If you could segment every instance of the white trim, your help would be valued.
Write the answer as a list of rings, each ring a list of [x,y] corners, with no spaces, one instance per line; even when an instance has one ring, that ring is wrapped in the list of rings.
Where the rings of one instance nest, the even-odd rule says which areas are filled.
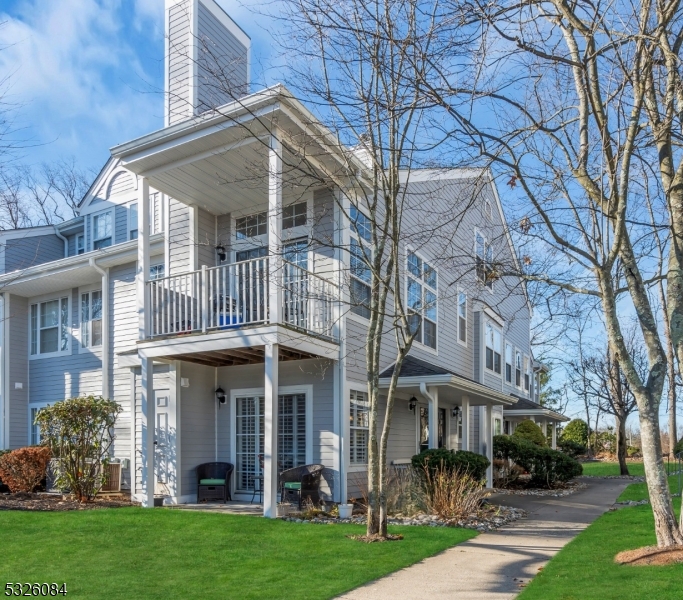
[[[350,450],[351,431],[350,418],[350,396],[352,392],[365,394],[369,403],[369,394],[368,385],[363,386],[363,385],[351,381],[347,381],[346,390],[348,397],[348,404],[349,410],[346,416],[346,420],[349,424],[348,431],[348,462],[349,472],[354,472],[354,469],[359,470],[363,470],[367,469],[368,462],[360,463],[351,461]],[[368,440],[366,450],[366,452],[369,452],[370,437],[368,427]],[[370,409],[368,404],[368,414]],[[354,427],[357,429],[364,429],[362,428]]]
[[[221,24],[241,43],[249,49],[251,46],[251,39],[248,35],[229,15],[226,8],[223,7],[220,0],[217,2],[213,0],[202,0],[202,2],[206,8],[211,10],[215,17],[220,20]]]
[[[28,356],[29,360],[35,360],[70,355],[72,348],[71,339],[73,335],[73,298],[72,290],[68,289],[61,292],[28,299]],[[40,353],[40,304],[53,301],[58,301],[59,316],[60,320],[58,326],[58,347],[61,347],[61,336],[63,323],[61,321],[61,300],[67,298],[67,306],[68,310],[67,321],[68,336],[66,349],[47,353]],[[37,305],[37,323],[36,354],[31,354],[31,341],[32,326],[31,319],[31,310],[33,305]]]
[[[126,241],[131,241],[133,240],[130,236],[132,230],[136,230],[139,237],[138,225],[137,210],[138,206],[138,202],[137,197],[126,204],[124,206],[126,213],[126,221],[127,225],[126,234]],[[136,207],[136,216],[134,222],[132,216],[132,207],[134,204]],[[137,241],[137,237],[133,238]]]
[[[107,213],[111,213],[111,234],[110,232],[111,243],[108,247],[115,245],[115,205],[111,205],[104,209],[91,213],[89,217],[90,223],[90,243],[88,247],[90,251],[95,251],[95,241],[96,243],[95,234],[94,221],[95,217],[103,216]],[[106,237],[97,239],[97,241],[107,239]],[[101,248],[96,250],[101,250],[105,248]]]
[[[438,268],[434,267],[431,259],[426,261],[423,254],[419,251],[415,250],[412,246],[407,245],[405,251],[405,266],[404,287],[406,312],[409,313],[408,302],[408,279],[409,277],[418,282],[423,287],[422,300],[424,302],[424,288],[428,289],[429,291],[433,291],[436,297],[436,320],[435,324],[436,342],[436,347],[434,348],[417,339],[413,343],[417,343],[419,348],[438,356],[439,344],[439,286],[440,278]],[[437,280],[436,289],[426,283],[421,274],[419,281],[415,275],[411,274],[408,269],[408,258],[410,253],[421,259],[423,266],[425,261],[435,273]],[[423,306],[420,315],[424,322],[425,316],[425,310]],[[424,325],[422,328],[422,335],[424,339]]]
[[[79,346],[79,353],[93,353],[100,356],[105,343],[104,338],[105,327],[104,300],[105,290],[103,290],[101,282],[99,283],[86,285],[78,288],[78,303],[74,310],[73,315],[77,317],[77,334],[73,336],[78,340]],[[90,306],[90,314],[92,311],[92,292],[101,291],[102,293],[102,342],[97,346],[88,345],[84,347],[82,336],[82,315],[81,311],[82,305],[82,295],[88,293],[90,296],[89,300]],[[92,341],[92,327],[89,325],[89,336]],[[93,323],[91,318],[88,323]]]
[[[491,321],[484,318],[484,337],[483,335],[484,342],[483,346],[484,352],[484,359],[483,364],[485,372],[491,373],[494,377],[503,377],[503,369],[504,357],[503,353],[504,347],[504,338],[502,330],[497,324],[489,322]],[[490,323],[494,334],[492,351],[493,355],[492,368],[489,368],[486,364],[486,351],[488,348],[487,344],[488,342],[486,334],[486,325]],[[500,343],[501,344],[499,353],[501,370],[500,372],[495,372],[495,335],[496,331],[499,335]]]
[[[469,337],[469,310],[470,304],[467,293],[463,288],[457,287],[456,314],[456,340],[458,344],[466,348],[468,347]],[[465,296],[465,341],[463,342],[460,337],[460,296],[461,294]]]

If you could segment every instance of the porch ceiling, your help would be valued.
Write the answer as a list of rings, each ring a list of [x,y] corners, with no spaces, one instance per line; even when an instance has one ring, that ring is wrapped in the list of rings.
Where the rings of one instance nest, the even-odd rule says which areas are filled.
[[[214,367],[234,366],[252,364],[265,363],[265,346],[240,349],[208,351],[199,353],[191,353],[175,355],[167,357],[160,357],[161,359],[178,360]],[[305,359],[316,358],[316,355],[310,353],[283,347],[279,347],[279,360],[284,361],[301,360]]]

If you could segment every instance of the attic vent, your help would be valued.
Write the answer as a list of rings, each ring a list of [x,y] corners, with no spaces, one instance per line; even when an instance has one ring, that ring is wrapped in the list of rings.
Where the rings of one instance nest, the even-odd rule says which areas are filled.
[[[109,184],[106,197],[109,198],[114,195],[115,195],[133,190],[135,186],[133,178],[131,174],[127,172],[119,172],[112,178]]]

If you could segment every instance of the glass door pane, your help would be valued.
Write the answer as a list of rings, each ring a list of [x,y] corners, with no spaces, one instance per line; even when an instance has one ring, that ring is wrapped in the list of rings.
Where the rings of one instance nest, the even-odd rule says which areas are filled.
[[[236,491],[252,491],[254,487],[254,477],[261,475],[259,456],[263,454],[264,439],[263,434],[264,425],[263,420],[264,397],[243,397],[236,400]]]

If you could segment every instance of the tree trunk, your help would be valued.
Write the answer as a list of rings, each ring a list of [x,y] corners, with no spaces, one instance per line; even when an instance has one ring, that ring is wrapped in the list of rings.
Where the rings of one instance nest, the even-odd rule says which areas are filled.
[[[627,453],[626,424],[626,416],[621,412],[617,412],[616,417],[617,453],[620,471],[620,475],[624,476],[628,476],[629,474],[628,466],[626,461]]]

